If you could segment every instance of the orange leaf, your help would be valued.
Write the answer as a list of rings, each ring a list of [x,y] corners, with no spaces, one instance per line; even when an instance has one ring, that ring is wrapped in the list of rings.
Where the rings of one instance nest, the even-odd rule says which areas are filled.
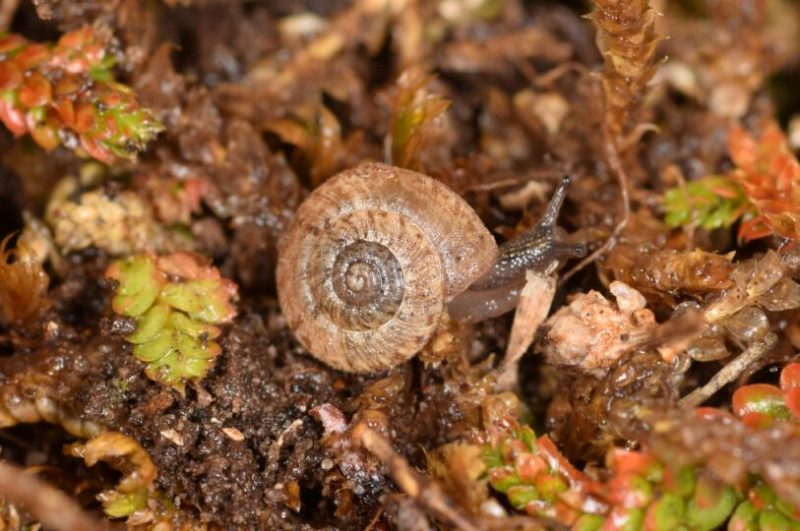
[[[756,239],[774,234],[791,239],[800,239],[800,164],[793,155],[782,131],[776,123],[770,121],[763,128],[758,138],[753,137],[738,124],[732,125],[728,135],[728,147],[731,156],[737,167],[730,175],[740,183],[748,199],[755,207],[759,215],[742,223],[739,230],[739,237],[745,241]]]

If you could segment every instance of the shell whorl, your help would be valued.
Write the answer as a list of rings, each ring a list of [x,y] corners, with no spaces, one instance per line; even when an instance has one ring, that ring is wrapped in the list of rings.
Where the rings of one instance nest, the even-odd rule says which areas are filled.
[[[311,194],[298,210],[281,244],[277,273],[278,294],[284,315],[299,341],[318,359],[338,369],[353,372],[372,372],[386,369],[404,362],[423,347],[435,330],[446,302],[491,267],[497,256],[497,248],[491,235],[471,208],[454,192],[437,181],[421,174],[377,163],[367,163],[334,176]]]

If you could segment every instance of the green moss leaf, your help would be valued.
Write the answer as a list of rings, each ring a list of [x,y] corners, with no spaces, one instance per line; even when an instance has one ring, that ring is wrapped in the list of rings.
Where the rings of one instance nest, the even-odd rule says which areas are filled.
[[[392,113],[391,136],[391,151],[393,163],[399,166],[413,168],[416,164],[415,159],[424,144],[426,133],[438,116],[445,112],[450,102],[429,90],[433,77],[426,75],[422,70],[410,69],[402,74],[397,82],[397,92],[394,97]]]
[[[169,305],[164,303],[152,305],[149,310],[145,312],[137,322],[137,327],[135,332],[126,338],[130,343],[137,344],[146,343],[152,341],[166,325],[172,311]]]
[[[791,526],[792,521],[777,510],[773,508],[762,510],[758,517],[758,526],[761,531],[783,531],[797,528]]]
[[[504,466],[505,462],[501,453],[494,449],[489,448],[485,448],[481,453],[481,457],[483,461],[487,468],[491,469],[496,467],[500,467]]]
[[[687,509],[687,519],[694,529],[701,531],[715,529],[722,525],[731,513],[736,505],[737,501],[736,493],[732,487],[716,484],[702,478],[698,481],[694,498],[690,500]]]
[[[174,347],[175,341],[174,337],[175,333],[172,329],[167,328],[159,331],[150,341],[144,342],[134,346],[133,353],[136,358],[146,363],[152,363],[165,357],[170,354]]]
[[[694,491],[696,483],[696,474],[693,466],[685,466],[677,470],[679,471],[675,474],[674,483],[674,493],[685,498],[690,496]]]
[[[215,324],[231,320],[237,313],[231,302],[237,291],[234,283],[220,277],[218,271],[210,265],[197,266],[196,262],[183,263],[183,268],[171,268],[175,260],[163,262],[170,268],[162,272],[159,260],[149,253],[114,262],[105,275],[119,282],[112,307],[117,313],[136,318],[137,329],[126,338],[133,345],[133,355],[145,364],[145,374],[152,379],[183,393],[186,381],[204,378],[213,366],[215,358],[221,353],[221,347],[215,340],[221,332]],[[181,272],[194,276],[183,280]],[[166,282],[167,271],[174,282]],[[199,274],[210,278],[195,278]]]
[[[537,478],[536,483],[537,489],[544,500],[552,502],[556,500],[557,496],[569,488],[568,484],[562,477],[554,475],[544,475]]]
[[[492,469],[489,473],[489,482],[494,489],[500,492],[506,492],[508,489],[521,483],[519,476],[516,472],[513,467],[505,466],[504,467]]]
[[[639,531],[642,527],[644,519],[644,511],[640,508],[625,508],[617,507],[609,518],[616,527],[612,528],[621,531]]]
[[[181,313],[173,313],[170,317],[170,325],[173,329],[178,330],[183,334],[195,339],[212,339],[218,337],[220,330],[215,326],[192,319]]]
[[[104,512],[109,516],[113,518],[120,518],[129,516],[136,511],[145,508],[147,504],[148,493],[146,488],[141,488],[131,493],[123,494],[116,491],[110,491],[99,496],[103,505]]]
[[[600,530],[603,526],[605,521],[605,517],[600,515],[585,514],[578,519],[572,527],[573,531],[595,531]]]
[[[507,494],[508,499],[512,506],[518,509],[524,509],[530,502],[535,501],[540,497],[535,487],[528,485],[517,485],[507,489],[506,496]]]
[[[172,340],[169,350],[162,357],[155,359],[148,363],[145,372],[151,379],[172,387],[182,393],[187,380],[203,378],[213,365],[213,359],[219,354],[221,350],[218,344],[211,341],[207,342],[199,341],[174,331],[170,336]]]
[[[751,501],[744,501],[738,505],[727,525],[729,529],[739,531],[754,531],[758,529],[757,519],[758,515],[758,511]]]
[[[767,384],[757,383],[744,386],[737,389],[734,393],[732,399],[732,403],[733,411],[739,416],[743,416],[749,413],[762,413],[774,419],[783,420],[788,420],[792,418],[791,414],[785,403],[784,395],[784,391],[775,386]]]
[[[113,262],[106,272],[106,277],[116,280],[119,284],[112,302],[112,308],[116,313],[131,317],[139,316],[145,313],[151,306],[158,296],[164,283],[163,274],[157,269],[155,257],[149,254],[142,254]]]
[[[161,294],[162,298],[172,306],[187,313],[191,318],[210,323],[224,322],[230,319],[235,313],[229,301],[230,295],[222,279],[203,279],[177,283],[170,283],[164,286]]]
[[[685,518],[685,511],[686,507],[684,502],[679,496],[666,492],[663,496],[650,506],[646,515],[646,527],[655,531],[667,531],[679,529]]]
[[[725,176],[709,176],[668,190],[664,196],[663,205],[665,212],[665,223],[671,227],[694,225],[710,230],[722,227],[730,227],[751,207],[740,185],[732,179]]]
[[[219,328],[193,320],[177,312],[172,312],[162,329],[149,340],[135,345],[133,354],[136,358],[147,364],[145,371],[149,377],[182,392],[186,380],[203,378],[213,365],[214,358],[221,353],[221,347],[213,340],[219,333]]]

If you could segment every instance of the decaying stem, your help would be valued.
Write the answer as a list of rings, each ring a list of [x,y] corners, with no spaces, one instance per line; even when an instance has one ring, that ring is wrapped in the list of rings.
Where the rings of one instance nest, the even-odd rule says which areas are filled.
[[[4,31],[8,30],[19,6],[20,0],[2,0],[0,3],[0,30]]]
[[[639,109],[646,93],[646,85],[655,73],[656,67],[654,60],[656,46],[659,40],[655,32],[656,11],[650,6],[649,0],[591,0],[595,10],[590,16],[597,29],[596,43],[604,58],[604,67],[601,78],[604,95],[604,118],[605,126],[617,146],[626,145],[625,137],[633,131],[638,124]]]
[[[416,504],[437,517],[448,522],[461,531],[478,531],[478,527],[457,510],[454,503],[449,499],[436,482],[416,472],[405,459],[394,451],[389,442],[376,432],[361,422],[353,431],[353,436],[367,450],[374,455],[389,468],[389,473],[399,488],[413,500]]]
[[[691,408],[698,406],[713,395],[720,389],[731,382],[746,369],[771,350],[777,342],[777,334],[769,333],[764,339],[753,343],[748,348],[727,364],[704,385],[694,390],[679,400],[681,407]]]
[[[636,143],[630,140],[640,134],[641,128],[638,119],[639,111],[646,92],[646,86],[656,71],[655,51],[659,38],[655,32],[656,11],[650,6],[649,0],[593,0],[594,10],[590,16],[597,28],[597,45],[604,57],[604,66],[601,78],[604,106],[603,139],[604,155],[607,163],[616,175],[619,184],[622,207],[621,218],[606,241],[571,270],[561,277],[560,286],[573,275],[612,249],[631,216],[627,174],[622,163],[620,152]]]
[[[622,206],[622,216],[609,237],[601,246],[587,256],[571,269],[560,277],[558,284],[560,287],[565,283],[575,274],[612,249],[616,244],[619,237],[629,221],[631,211],[628,187],[628,178],[620,158],[618,146],[614,141],[607,127],[603,127],[605,157],[607,162],[617,176]]]
[[[7,463],[0,462],[0,496],[12,503],[26,508],[49,529],[64,531],[98,531],[104,528],[101,525],[82,510],[75,501],[59,490],[22,469]]]

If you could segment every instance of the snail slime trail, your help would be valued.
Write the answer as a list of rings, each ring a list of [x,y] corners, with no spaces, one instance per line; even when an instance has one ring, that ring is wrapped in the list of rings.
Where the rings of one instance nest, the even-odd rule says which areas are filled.
[[[527,269],[545,269],[558,259],[583,253],[582,247],[561,243],[555,221],[570,180],[564,178],[540,224],[500,247],[474,211],[459,195],[434,179],[412,171],[377,163],[366,163],[339,173],[312,192],[299,208],[280,245],[277,278],[279,300],[288,324],[301,344],[317,359],[339,370],[351,372],[375,372],[389,369],[413,357],[431,338],[446,307],[462,319],[481,320],[509,310],[516,304],[515,288]]]

